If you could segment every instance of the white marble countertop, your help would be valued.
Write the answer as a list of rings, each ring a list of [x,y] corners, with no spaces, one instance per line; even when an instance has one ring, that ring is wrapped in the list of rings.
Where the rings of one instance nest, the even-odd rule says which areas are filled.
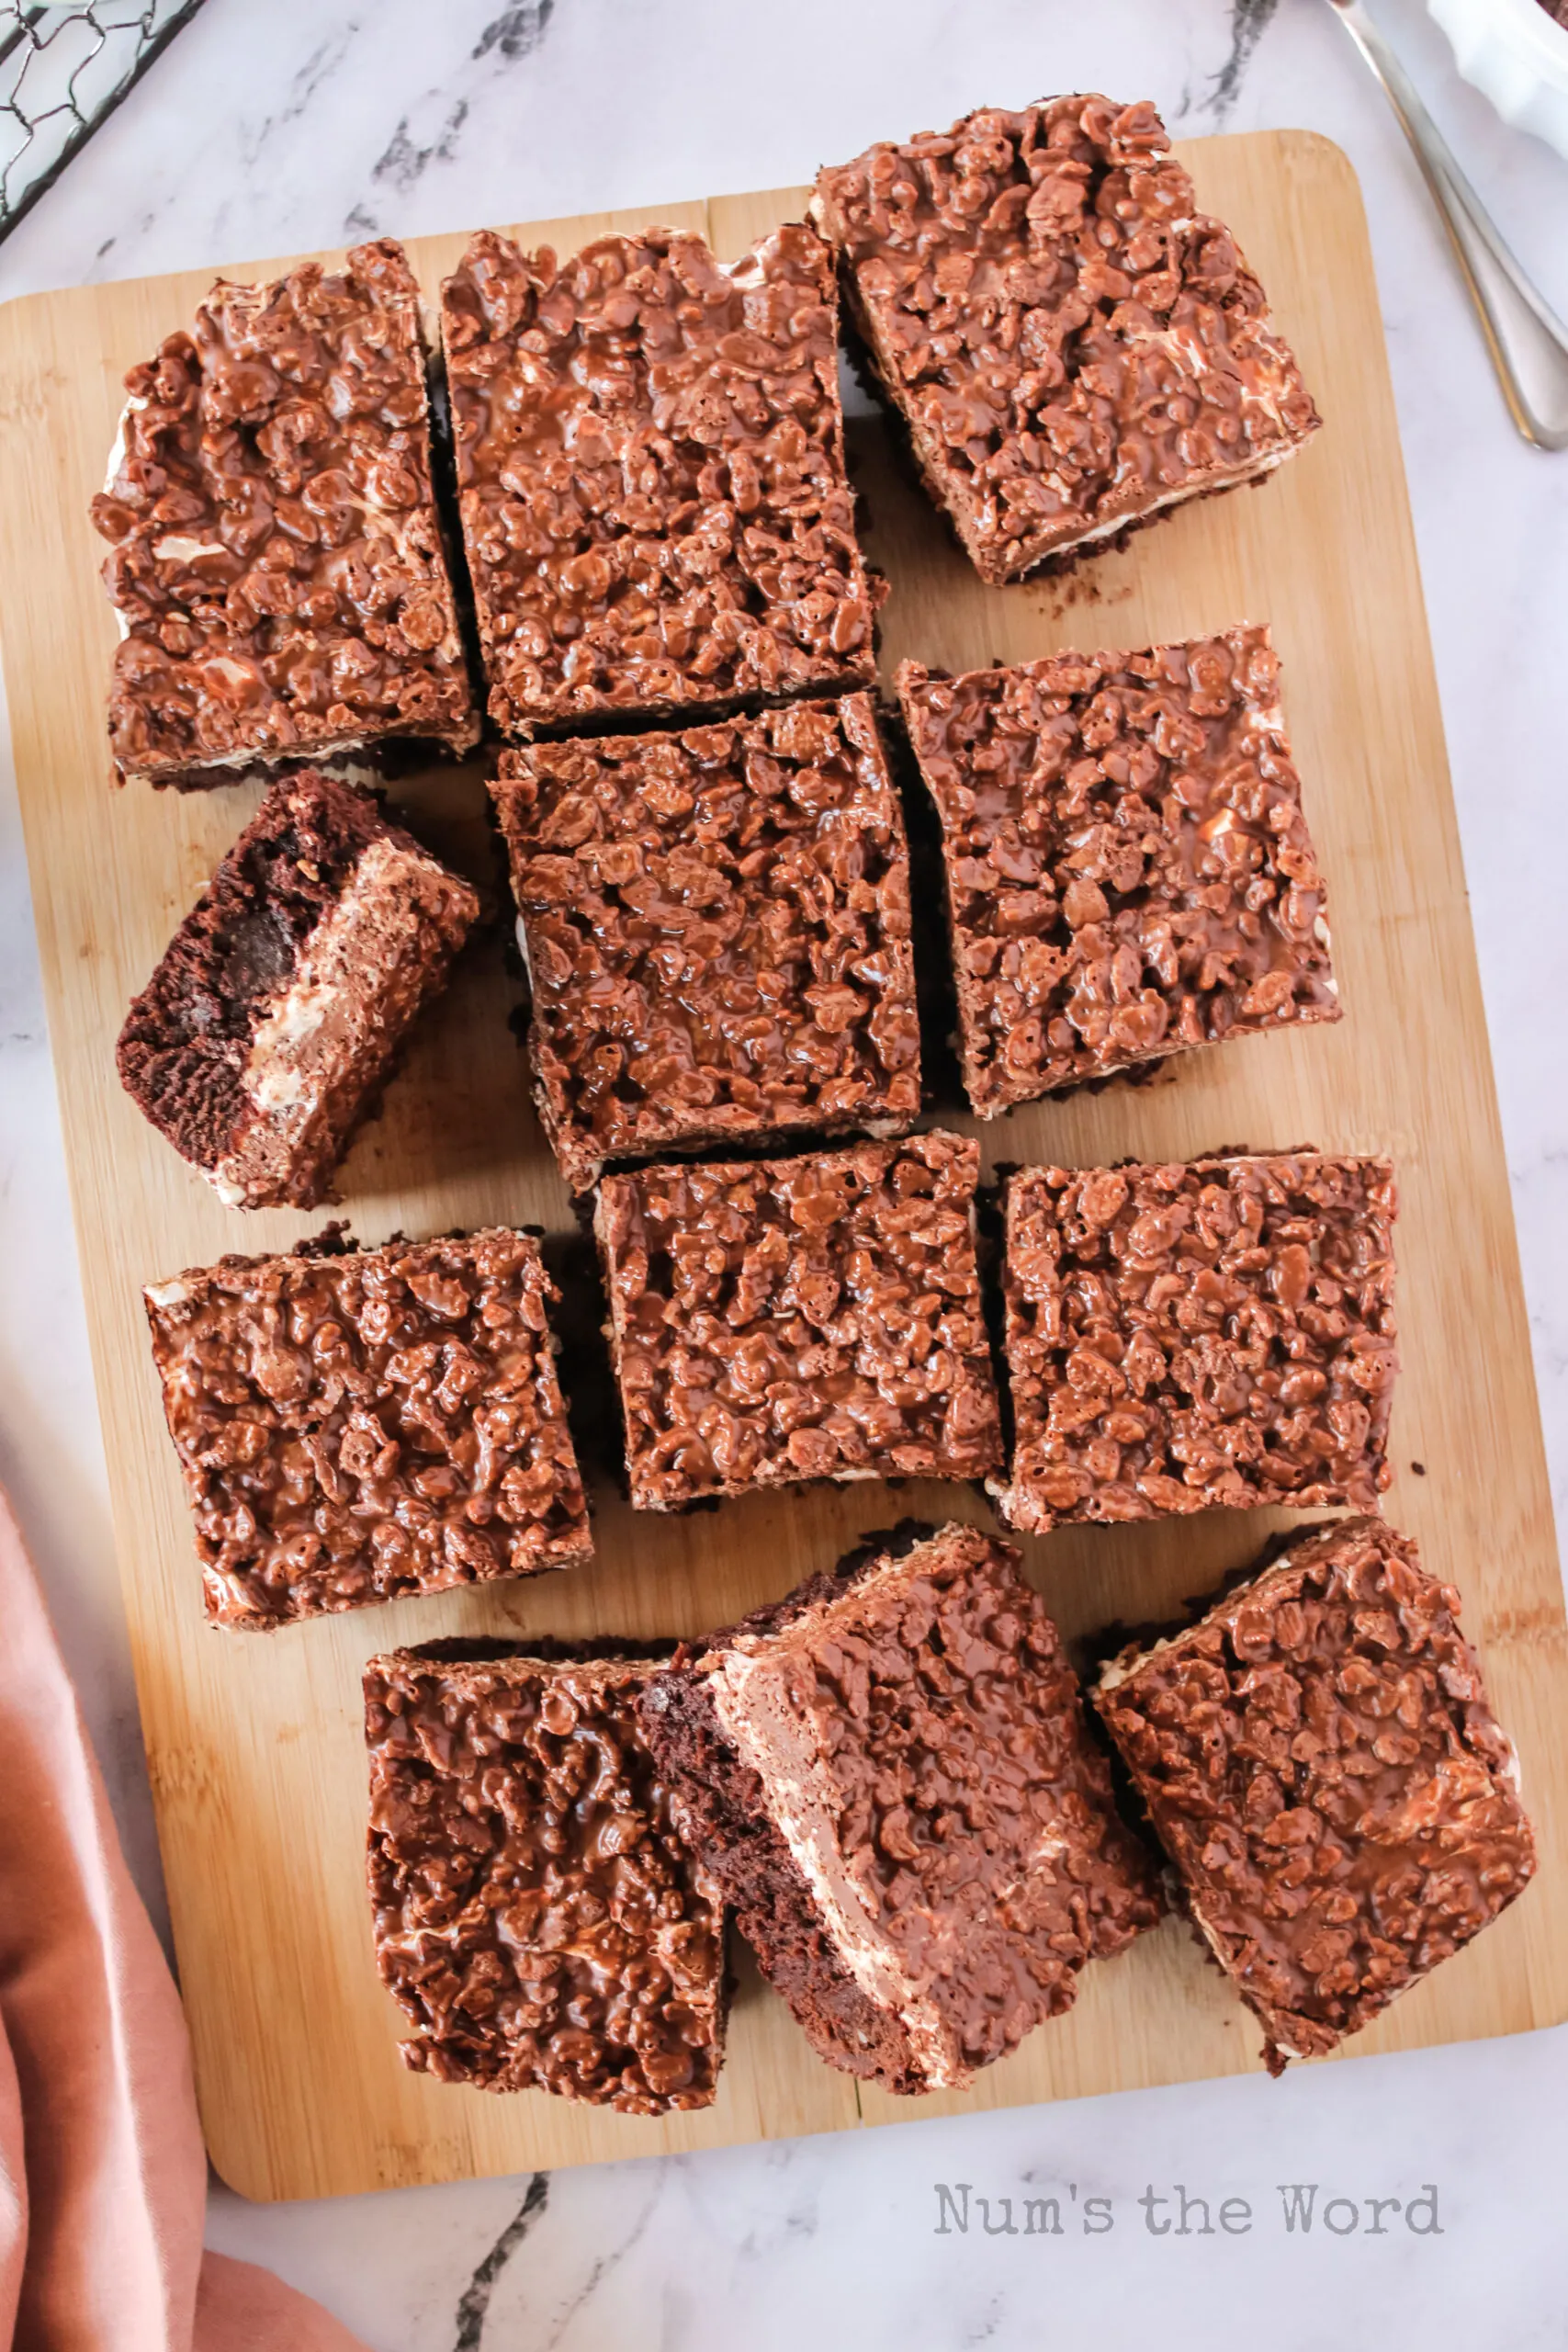
[[[805,180],[818,164],[987,103],[1080,87],[1153,96],[1179,132],[1305,124],[1349,151],[1368,201],[1460,811],[1556,1493],[1568,1475],[1568,1023],[1551,1005],[1568,980],[1562,870],[1568,647],[1568,455],[1545,458],[1516,439],[1411,157],[1323,0],[792,0],[789,9],[740,0],[213,0],[0,253],[0,295],[344,243]],[[612,2343],[700,2352],[729,2343],[1026,2347],[1060,2337],[1228,2348],[1466,2341],[1515,2352],[1561,2342],[1568,2269],[1560,2199],[1568,2167],[1568,2030],[1516,2040],[1260,2078],[656,2163],[307,2206],[254,2208],[214,2188],[210,2243],[267,2263],[320,2297],[378,2352],[577,2352]],[[108,1532],[107,1507],[12,777],[0,757],[0,1468],[35,1545],[140,1881],[158,1908],[157,1864]],[[1373,0],[1468,169],[1551,300],[1568,314],[1568,164],[1502,125],[1459,79],[1419,0]],[[996,2199],[1060,2198],[1063,2236],[939,2232],[938,2181]],[[1161,2230],[1174,2209],[1138,2201],[1180,2184],[1210,2200],[1247,2199],[1250,2228]],[[1279,2183],[1319,2184],[1312,2233],[1285,2227]],[[1430,2182],[1437,2210],[1389,2212],[1373,2236],[1365,2199],[1415,2198]],[[1091,2195],[1112,2199],[1113,2228],[1086,2234],[1078,2218]]]

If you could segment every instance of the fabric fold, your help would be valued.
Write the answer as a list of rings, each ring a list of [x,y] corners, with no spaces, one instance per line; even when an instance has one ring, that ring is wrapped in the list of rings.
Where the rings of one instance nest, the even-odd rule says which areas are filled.
[[[207,2176],[183,2010],[157,1939],[129,1875],[85,1727],[17,1521],[0,1495],[0,2340],[23,2352],[364,2352],[336,2321],[267,2273],[202,2251]]]

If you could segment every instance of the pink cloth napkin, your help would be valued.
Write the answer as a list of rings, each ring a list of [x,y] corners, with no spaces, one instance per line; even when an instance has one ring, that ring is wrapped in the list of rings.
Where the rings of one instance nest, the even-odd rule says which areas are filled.
[[[18,2352],[365,2352],[335,2320],[267,2272],[202,2249],[207,2177],[183,2013],[162,1952],[127,1871],[94,1759],[17,1526],[0,1495],[0,2342]]]

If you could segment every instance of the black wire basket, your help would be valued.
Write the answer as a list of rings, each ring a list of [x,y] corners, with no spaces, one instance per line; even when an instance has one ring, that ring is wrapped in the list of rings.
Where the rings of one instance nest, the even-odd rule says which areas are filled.
[[[0,0],[0,240],[6,238],[201,6],[204,0],[84,0],[82,5],[28,6]]]

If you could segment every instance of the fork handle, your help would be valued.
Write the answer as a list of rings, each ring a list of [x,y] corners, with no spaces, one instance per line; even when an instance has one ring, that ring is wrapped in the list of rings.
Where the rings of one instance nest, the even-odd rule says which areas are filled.
[[[1455,255],[1477,311],[1511,416],[1523,437],[1546,451],[1568,449],[1568,332],[1527,278],[1463,173],[1404,69],[1359,0],[1334,0],[1335,7],[1393,107],[1446,226]]]

